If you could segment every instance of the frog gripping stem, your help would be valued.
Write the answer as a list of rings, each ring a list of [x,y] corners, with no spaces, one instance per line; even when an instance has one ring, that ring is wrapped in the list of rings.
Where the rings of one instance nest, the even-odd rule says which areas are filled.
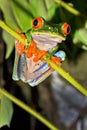
[[[47,55],[47,52],[43,50],[38,50],[36,46],[36,44],[33,40],[32,38],[30,44],[27,49],[24,44],[17,40],[15,41],[16,45],[16,49],[19,55],[24,54],[22,53],[26,53],[26,57],[29,58],[33,56],[34,55],[33,61],[36,62],[40,60],[41,60],[42,57]],[[55,56],[51,56],[51,61],[55,63],[60,66],[61,64],[61,58]],[[22,37],[25,41],[26,37],[24,34],[20,34],[17,30],[17,32],[21,37],[21,39]]]
[[[62,61],[64,61],[65,57],[65,55],[63,51],[57,51],[59,52],[55,55],[52,53],[49,57],[49,53],[51,49],[52,50],[59,44],[63,41],[66,40],[66,36],[70,33],[71,29],[68,23],[61,23],[52,25],[47,22],[41,17],[37,17],[39,18],[35,18],[32,23],[32,28],[29,28],[25,34],[25,35],[20,33],[19,31],[15,31],[21,36],[21,38],[29,40],[31,39],[30,46],[27,46],[29,44],[23,41],[23,45],[21,41],[22,41],[19,37],[20,41],[18,40],[15,41],[15,47],[16,49],[14,67],[13,72],[13,76],[12,76],[14,80],[21,80],[27,83],[31,86],[35,86],[37,85],[47,78],[53,71],[54,68],[59,74],[60,74],[68,81],[78,90],[83,94],[86,96],[87,96],[87,90],[85,89],[67,73],[59,67],[57,66],[60,66]],[[35,44],[34,45],[31,43],[35,42]],[[11,30],[8,32],[12,32]],[[50,68],[49,66],[48,64],[50,64]],[[10,29],[6,27],[8,29],[8,30]],[[38,49],[36,47],[37,45]],[[32,56],[33,54],[34,56],[34,57]],[[43,56],[46,55],[45,57]],[[33,42],[32,40],[33,38]],[[27,45],[25,45],[26,43]],[[42,57],[42,61],[41,59]],[[28,58],[29,57],[31,58]],[[57,64],[54,64],[55,63]]]
[[[37,50],[35,42],[33,40],[30,42],[30,46],[27,48],[29,49],[25,49],[24,43],[23,45],[20,41],[16,41],[16,49],[19,55],[20,55],[25,52],[26,53],[26,57],[29,58],[33,56],[34,55],[33,61],[36,62],[40,60],[41,60],[42,57],[47,55],[47,52],[43,50]],[[51,61],[57,64],[57,65],[61,65],[61,58],[60,58],[53,56],[51,57]]]
[[[23,34],[18,31],[16,31],[20,36],[23,40],[24,42],[23,44],[21,39],[21,41],[17,40],[15,42],[16,53],[15,54],[15,60],[13,72],[13,79],[16,80],[21,80],[26,83],[27,83],[31,86],[35,86],[37,85],[47,78],[54,70],[49,64],[47,61],[48,60],[53,62],[51,63],[55,63],[58,66],[60,66],[62,62],[65,58],[65,54],[63,51],[59,51],[57,52],[59,44],[67,38],[65,37],[69,34],[70,30],[70,26],[67,23],[57,24],[53,26],[43,18],[41,17],[37,17],[39,18],[35,18],[32,22],[32,27],[30,28]]]

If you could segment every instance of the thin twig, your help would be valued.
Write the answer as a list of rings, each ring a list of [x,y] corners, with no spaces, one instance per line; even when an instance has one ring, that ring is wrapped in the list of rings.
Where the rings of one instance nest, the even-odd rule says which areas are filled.
[[[73,14],[74,15],[78,16],[82,16],[83,18],[87,19],[87,16],[83,14],[79,11],[71,6],[67,3],[61,0],[53,0],[64,8],[69,12]]]
[[[48,59],[44,59],[49,65],[50,63],[50,66],[54,69],[65,79],[70,83],[72,84],[74,88],[75,88],[79,91],[84,95],[87,96],[87,89],[86,89],[79,83],[71,76],[68,74],[70,73],[68,73],[62,69],[62,68],[58,66],[54,63]]]
[[[30,114],[32,115],[45,125],[52,130],[60,130],[52,124],[46,119],[43,117],[37,112],[23,102],[15,97],[5,90],[1,88],[0,89],[0,93],[7,97],[9,99],[14,103]]]
[[[25,43],[26,41],[22,38],[21,38],[19,34],[18,34],[14,31],[7,25],[2,21],[0,19],[0,27],[2,28],[11,35],[16,39],[17,39],[23,43],[23,44],[27,44]]]

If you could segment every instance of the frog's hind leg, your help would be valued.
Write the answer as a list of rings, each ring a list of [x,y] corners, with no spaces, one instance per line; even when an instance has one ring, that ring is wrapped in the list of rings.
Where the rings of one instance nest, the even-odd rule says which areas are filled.
[[[19,40],[15,40],[15,46],[16,50],[19,55],[23,54],[25,50],[25,45],[21,42]],[[26,36],[18,31],[17,29],[16,31],[20,36],[21,38],[25,40],[26,38]]]

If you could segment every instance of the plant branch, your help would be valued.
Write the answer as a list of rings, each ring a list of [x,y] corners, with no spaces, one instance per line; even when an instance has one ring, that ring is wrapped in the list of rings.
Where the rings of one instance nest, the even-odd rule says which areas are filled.
[[[58,66],[50,60],[46,58],[43,59],[46,61],[49,65],[50,63],[50,66],[54,69],[65,79],[70,83],[74,86],[72,87],[74,87],[84,95],[87,96],[87,89],[86,89],[80,84],[71,76],[70,77],[69,73],[65,72],[62,68]]]
[[[16,39],[17,39],[23,43],[23,44],[27,44],[25,43],[26,41],[25,40],[21,38],[19,34],[18,34],[14,31],[7,25],[2,21],[0,19],[0,27],[4,29],[6,31]]]
[[[87,19],[87,16],[83,14],[79,11],[74,8],[65,2],[61,0],[53,0],[64,8],[69,12],[77,16],[79,16],[79,15]]]
[[[23,102],[12,95],[5,90],[4,89],[0,88],[0,93],[7,97],[9,99],[14,103],[30,114],[36,118],[49,128],[52,130],[60,130],[52,124],[46,119],[43,117],[37,112]]]

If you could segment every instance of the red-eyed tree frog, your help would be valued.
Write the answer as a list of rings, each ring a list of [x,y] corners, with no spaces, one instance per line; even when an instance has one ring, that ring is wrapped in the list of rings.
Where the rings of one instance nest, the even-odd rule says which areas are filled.
[[[70,33],[70,28],[69,24],[65,23],[55,24],[50,24],[47,22],[41,17],[36,17],[32,22],[32,28],[27,31],[26,33],[22,34],[20,32],[20,36],[27,41],[25,45],[20,42],[21,41],[16,40],[15,43],[15,59],[13,73],[13,78],[14,80],[18,80],[20,79],[25,82],[32,86],[35,86],[42,82],[45,79],[54,71],[45,61],[41,59],[43,56],[47,56],[54,62],[58,65],[60,65],[63,60],[65,59],[65,55],[64,51],[61,51],[61,50],[57,52],[58,48],[58,44],[65,40],[67,35]]]

